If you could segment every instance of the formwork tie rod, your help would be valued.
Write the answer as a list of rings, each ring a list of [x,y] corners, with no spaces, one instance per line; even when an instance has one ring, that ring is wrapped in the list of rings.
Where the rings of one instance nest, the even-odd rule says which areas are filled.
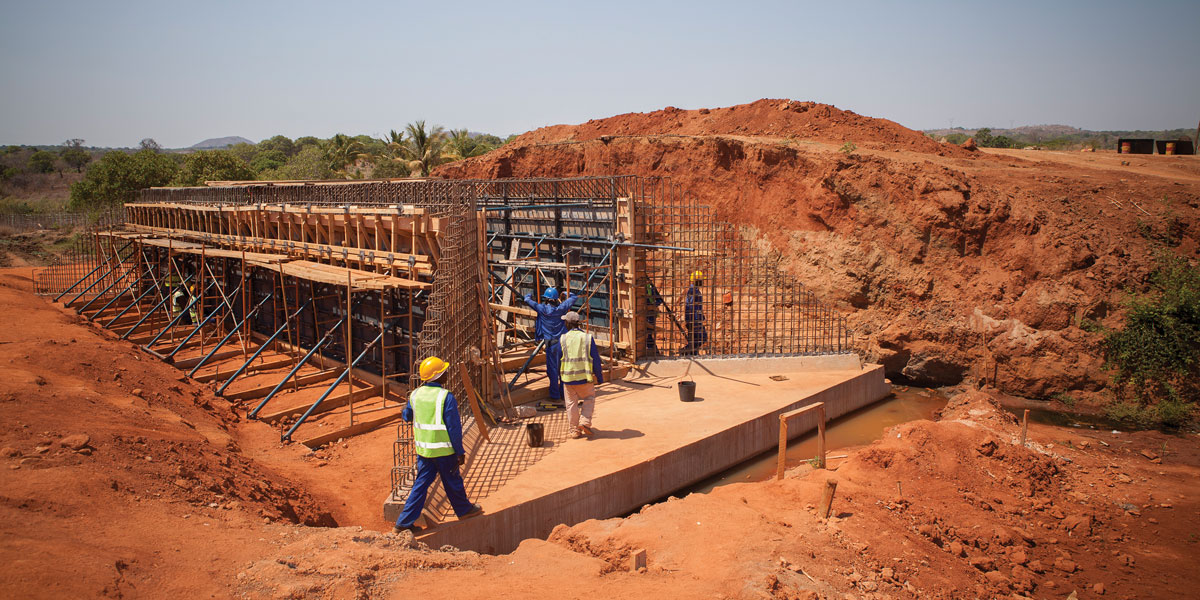
[[[190,303],[176,315],[163,329],[159,331],[157,335],[142,347],[149,351],[153,345],[185,316],[191,310],[204,294],[215,285],[215,281],[206,286],[198,295],[194,296]]]
[[[93,315],[87,318],[89,321],[101,314],[110,307],[114,303],[128,293],[141,282],[141,278],[135,277],[132,283],[116,295]],[[76,312],[80,313],[88,306],[86,305]]]
[[[543,236],[528,234],[511,234],[489,231],[488,233],[498,237],[513,239],[518,239],[544,241],[551,241],[603,246],[644,248],[649,249],[694,252],[695,248],[662,245],[642,244],[597,238]]]
[[[98,271],[109,264],[109,260],[106,256],[104,262],[105,263],[97,265],[94,269],[74,283],[55,297],[54,300],[56,302],[63,296],[85,281]],[[134,242],[127,242],[121,249],[117,251],[118,254],[130,246]],[[69,306],[70,302],[67,303]]]
[[[511,391],[516,384],[518,379],[526,370],[533,359],[543,348],[548,341],[544,339],[539,341],[537,345],[518,371],[517,372],[509,383],[508,388]]]
[[[126,339],[133,333],[153,314],[170,300],[171,296],[168,294],[163,297],[157,304],[140,319],[136,322],[132,328],[122,335],[120,339]],[[179,284],[181,285],[187,285],[194,275],[190,275]]]
[[[165,359],[169,361],[179,352],[180,352],[193,337],[219,313],[215,310],[208,314],[202,322],[195,327],[193,329],[181,342],[174,350],[165,356]],[[241,287],[240,285],[234,290],[233,294],[236,294],[240,291]]]
[[[588,202],[581,202],[579,203],[549,204],[537,205],[503,206],[493,206],[480,208],[481,211],[512,211],[535,210],[552,210],[560,208],[577,207],[589,207],[594,206]]]
[[[281,441],[289,441],[292,435],[306,420],[319,405],[335,390],[338,385],[342,383],[352,370],[371,350],[375,345],[382,340],[385,332],[380,332],[346,368],[326,390],[292,426],[288,431],[281,436]],[[353,389],[350,394],[353,395]]]
[[[240,330],[245,322],[256,315],[259,310],[265,303],[274,297],[271,295],[266,295],[263,300],[253,307],[251,311],[244,316],[241,321],[237,322],[209,353],[204,356],[198,364],[189,371],[188,376],[190,377],[218,352],[221,347],[230,340],[232,336]]]
[[[286,384],[320,349],[332,341],[332,336],[341,326],[345,321],[340,319],[324,335],[288,373],[256,407],[247,415],[250,418],[256,418],[258,414],[265,406]]]
[[[297,318],[303,310],[313,303],[313,299],[310,298],[294,312],[288,317],[284,319],[284,323],[234,372],[232,376],[228,379],[217,389],[216,394],[221,395],[229,385],[247,369],[251,363],[255,360],[274,342],[277,337],[289,327],[289,322]]]

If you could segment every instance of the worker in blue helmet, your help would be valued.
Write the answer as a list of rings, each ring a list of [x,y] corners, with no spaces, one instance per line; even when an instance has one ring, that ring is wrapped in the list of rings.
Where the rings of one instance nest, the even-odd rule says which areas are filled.
[[[562,317],[571,310],[578,298],[577,294],[567,293],[565,299],[555,287],[549,287],[542,294],[543,303],[536,302],[532,294],[527,294],[524,298],[525,304],[537,312],[535,339],[545,342],[546,365],[550,384],[549,395],[551,401],[559,401],[563,399],[563,386],[559,376],[562,354],[559,339],[566,329]]]

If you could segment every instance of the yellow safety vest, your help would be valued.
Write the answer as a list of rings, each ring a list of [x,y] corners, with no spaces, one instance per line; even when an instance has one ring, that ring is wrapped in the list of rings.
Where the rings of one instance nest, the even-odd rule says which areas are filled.
[[[443,412],[446,398],[449,393],[447,389],[430,386],[421,386],[410,394],[409,400],[413,413],[414,440],[416,453],[421,457],[432,458],[453,455],[455,452],[443,418]]]
[[[560,372],[560,378],[563,383],[569,383],[586,381],[595,382],[595,377],[592,371],[591,350],[593,342],[593,336],[579,329],[571,329],[559,339],[562,347],[562,356]]]

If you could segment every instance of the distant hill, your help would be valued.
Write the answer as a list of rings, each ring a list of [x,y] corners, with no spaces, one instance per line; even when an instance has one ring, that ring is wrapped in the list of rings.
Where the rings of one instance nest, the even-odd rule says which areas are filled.
[[[250,144],[254,144],[251,140],[238,136],[226,136],[228,137],[213,138],[207,139],[191,146],[187,149],[198,150],[219,149],[243,143]]]

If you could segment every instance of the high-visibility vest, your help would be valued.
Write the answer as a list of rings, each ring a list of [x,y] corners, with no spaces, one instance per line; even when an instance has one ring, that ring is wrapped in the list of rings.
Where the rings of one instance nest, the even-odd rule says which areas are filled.
[[[579,329],[572,329],[561,337],[562,356],[560,372],[560,378],[563,383],[568,383],[585,381],[594,382],[595,378],[592,371],[591,356],[591,347],[593,343],[593,336]]]
[[[409,402],[413,412],[413,421],[415,449],[419,456],[430,458],[449,456],[455,453],[443,416],[445,401],[449,393],[447,389],[431,386],[422,386],[410,393]]]

